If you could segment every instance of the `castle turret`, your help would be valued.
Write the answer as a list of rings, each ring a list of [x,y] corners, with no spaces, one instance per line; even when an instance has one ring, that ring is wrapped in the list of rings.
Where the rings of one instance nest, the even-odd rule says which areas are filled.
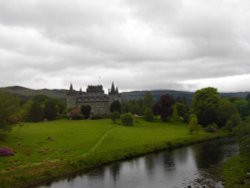
[[[69,91],[67,93],[66,100],[67,110],[68,110],[75,107],[76,105],[76,92],[74,91],[72,83],[70,85]]]
[[[112,82],[111,89],[109,91],[109,100],[110,106],[112,102],[116,100],[119,100],[117,101],[121,102],[121,100],[118,88],[116,85],[116,88],[114,82]]]

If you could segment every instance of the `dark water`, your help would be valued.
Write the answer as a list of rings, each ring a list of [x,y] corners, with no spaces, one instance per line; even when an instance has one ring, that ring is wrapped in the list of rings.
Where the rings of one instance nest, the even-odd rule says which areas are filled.
[[[209,187],[214,188],[222,188],[223,186],[216,173],[218,172],[218,168],[228,157],[238,154],[238,146],[232,138],[227,138],[186,147],[173,150],[174,151],[167,151],[148,155],[127,161],[120,162],[101,168],[92,171],[87,174],[80,175],[73,178],[66,179],[53,183],[48,186],[42,186],[38,188],[117,188],[183,188],[189,186],[199,188],[205,188]]]

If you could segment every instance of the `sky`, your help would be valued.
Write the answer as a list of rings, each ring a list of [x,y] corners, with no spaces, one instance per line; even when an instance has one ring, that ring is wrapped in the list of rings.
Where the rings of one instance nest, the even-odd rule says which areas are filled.
[[[250,0],[244,0],[100,0],[0,0],[0,87],[17,85],[36,89],[47,88],[68,88],[71,82],[75,89],[84,88],[88,85],[102,84],[106,88],[110,87],[112,80],[122,91],[137,90],[168,89],[194,91],[201,88],[210,86],[215,87],[224,92],[245,91],[250,91]]]

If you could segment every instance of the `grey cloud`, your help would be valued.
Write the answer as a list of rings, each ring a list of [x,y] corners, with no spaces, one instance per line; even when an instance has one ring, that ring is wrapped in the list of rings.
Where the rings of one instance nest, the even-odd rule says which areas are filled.
[[[203,0],[161,0],[151,1],[140,0],[128,1],[122,0],[116,1],[112,0],[98,1],[68,1],[41,0],[27,1],[10,0],[0,2],[0,70],[2,81],[0,85],[13,85],[17,84],[34,87],[67,87],[68,83],[73,82],[79,87],[86,84],[97,83],[102,82],[107,88],[111,81],[117,81],[121,89],[149,89],[153,88],[186,89],[192,89],[197,88],[199,84],[187,84],[187,80],[200,80],[208,78],[219,78],[228,76],[248,74],[250,70],[249,60],[250,56],[250,28],[247,24],[250,20],[250,3],[245,0],[220,1],[216,0],[207,1]],[[13,76],[5,72],[16,72]]]

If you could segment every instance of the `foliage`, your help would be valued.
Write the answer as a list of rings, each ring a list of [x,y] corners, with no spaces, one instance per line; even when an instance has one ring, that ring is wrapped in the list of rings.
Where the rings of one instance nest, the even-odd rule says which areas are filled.
[[[40,103],[37,101],[33,101],[33,102],[29,110],[28,115],[29,118],[28,119],[33,122],[38,122],[43,120],[44,114],[43,108],[42,108]]]
[[[44,111],[44,118],[48,119],[49,120],[53,120],[55,119],[57,115],[57,111],[56,104],[54,100],[50,99],[51,100],[47,100],[45,104]]]
[[[144,120],[149,121],[154,121],[154,116],[153,112],[151,108],[147,107],[144,111],[144,115],[143,116]]]
[[[239,125],[241,121],[241,117],[239,113],[235,113],[233,114],[232,114],[230,118],[229,117],[228,121],[231,121],[232,125],[232,128],[234,128]]]
[[[154,105],[153,110],[155,115],[160,115],[160,116],[162,120],[163,121],[167,121],[169,120],[171,116],[173,111],[172,107],[174,103],[174,101],[173,97],[167,94],[162,96],[161,96],[160,100]]]
[[[133,126],[134,125],[134,121],[133,117],[131,113],[124,113],[126,114],[122,114],[121,117],[121,121],[123,125],[128,126]]]
[[[219,127],[221,127],[225,126],[227,122],[230,118],[233,115],[239,112],[237,110],[233,103],[230,102],[230,101],[226,99],[222,99],[219,104],[217,112],[218,124]]]
[[[83,119],[84,118],[81,112],[81,109],[77,108],[71,108],[70,110],[69,108],[68,117],[70,119],[76,120]]]
[[[238,110],[238,111],[243,119],[244,118],[248,115],[248,103],[245,99],[239,98],[233,98],[235,99],[231,99]]]
[[[176,104],[175,106],[174,104],[173,111],[171,118],[171,121],[176,122],[181,122],[182,120],[183,119],[179,116],[178,112]]]
[[[192,105],[194,112],[197,116],[199,124],[200,124],[205,127],[209,125],[209,124],[216,123],[217,121],[217,109],[219,105],[220,97],[218,92],[216,88],[208,87],[209,88],[204,88],[196,91],[193,97],[192,104]]]
[[[211,124],[210,124],[206,127],[203,129],[207,132],[217,132],[218,131],[218,127],[217,124],[213,123]]]
[[[152,94],[149,92],[145,92],[144,99],[144,112],[146,108],[148,108],[152,109],[152,108],[154,101]]]
[[[87,105],[82,105],[81,108],[81,112],[85,119],[89,119],[91,112],[91,106]]]
[[[184,123],[188,123],[189,122],[190,110],[188,103],[185,101],[179,101],[175,104],[177,111],[178,115],[183,118]]]
[[[196,116],[191,116],[190,122],[189,122],[188,126],[190,134],[197,133],[199,132],[200,128],[199,123],[198,125],[198,120]]]
[[[228,120],[225,127],[226,129],[227,130],[231,132],[232,132],[233,128],[233,122],[230,120]]]
[[[122,109],[121,104],[118,100],[116,100],[112,102],[110,106],[110,112],[116,112],[121,113],[121,107]]]
[[[239,142],[240,148],[240,150],[241,154],[246,155],[248,155],[250,158],[250,138],[249,140],[250,136],[250,124],[247,120],[243,122],[235,129],[235,132],[237,136]]]
[[[7,93],[1,92],[0,93],[0,129],[5,130],[10,130],[10,125],[14,123],[12,122],[17,123],[13,120],[15,120],[17,113],[19,109],[19,102],[18,98],[15,97]]]
[[[120,120],[120,113],[115,111],[116,112],[111,113],[111,119],[113,123],[116,123],[119,118]]]
[[[14,154],[13,150],[11,148],[7,147],[0,147],[0,156],[13,156]]]
[[[123,102],[122,109],[122,111],[126,113],[131,112],[129,113],[140,115],[138,116],[143,116],[144,112],[146,108],[152,108],[154,102],[153,97],[150,92],[146,92],[143,99],[127,101],[128,102]]]

